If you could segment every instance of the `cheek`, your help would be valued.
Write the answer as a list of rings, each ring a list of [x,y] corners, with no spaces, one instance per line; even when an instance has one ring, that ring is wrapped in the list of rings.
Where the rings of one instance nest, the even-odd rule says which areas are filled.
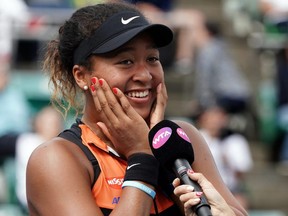
[[[117,83],[118,84],[122,82],[121,81],[124,79],[122,74],[121,76],[120,73],[114,68],[109,65],[101,65],[101,67],[99,66],[96,68],[94,68],[93,76],[95,76],[99,79],[103,79],[108,83],[110,87],[118,87]]]
[[[163,70],[159,70],[155,73],[153,73],[151,74],[154,82],[157,86],[160,82],[163,83],[164,81],[164,74]]]
[[[126,81],[125,76],[119,74],[115,72],[116,73],[110,73],[105,76],[103,76],[103,79],[105,79],[111,88],[116,87],[122,90],[123,91],[124,89],[125,79]]]

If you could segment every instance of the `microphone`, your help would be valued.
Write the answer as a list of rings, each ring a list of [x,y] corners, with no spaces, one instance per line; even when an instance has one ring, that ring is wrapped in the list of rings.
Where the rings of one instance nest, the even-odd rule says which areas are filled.
[[[151,149],[155,157],[159,162],[161,167],[170,171],[173,171],[177,177],[181,180],[181,183],[193,186],[195,189],[195,191],[202,191],[200,185],[196,182],[190,179],[186,172],[191,168],[190,164],[192,164],[194,160],[194,152],[189,138],[182,128],[174,122],[167,120],[162,120],[151,129],[148,136]],[[203,195],[199,204],[193,206],[193,211],[199,216],[212,216],[209,204]]]

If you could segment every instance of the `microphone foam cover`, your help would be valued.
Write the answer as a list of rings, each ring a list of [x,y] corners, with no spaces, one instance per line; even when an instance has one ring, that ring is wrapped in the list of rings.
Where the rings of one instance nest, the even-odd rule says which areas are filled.
[[[187,135],[181,127],[175,123],[169,120],[163,120],[157,124],[150,130],[148,135],[149,141],[150,146],[154,155],[161,165],[170,169],[172,168],[175,160],[180,158],[185,159],[191,164],[193,163],[194,159],[194,152],[190,141]]]

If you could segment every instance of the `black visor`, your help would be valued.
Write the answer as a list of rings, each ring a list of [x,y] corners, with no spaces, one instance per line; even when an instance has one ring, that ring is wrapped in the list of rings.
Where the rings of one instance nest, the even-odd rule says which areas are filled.
[[[74,53],[74,64],[78,64],[82,61],[86,59],[92,54],[101,54],[109,52],[115,50],[129,41],[140,33],[147,31],[151,36],[155,42],[156,46],[160,48],[169,44],[173,39],[173,33],[170,28],[164,25],[160,24],[151,24],[144,18],[142,14],[135,12],[125,11],[127,12],[121,12],[114,15],[107,19],[95,32],[90,38],[83,40],[77,48]]]

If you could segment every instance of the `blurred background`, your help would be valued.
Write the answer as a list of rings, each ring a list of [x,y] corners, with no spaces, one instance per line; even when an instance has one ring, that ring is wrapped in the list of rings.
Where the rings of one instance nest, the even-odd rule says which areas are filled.
[[[169,99],[166,116],[172,119],[184,119],[191,122],[201,130],[215,157],[216,162],[232,190],[252,216],[288,216],[288,6],[288,0],[177,0],[170,1],[153,1],[156,5],[137,4],[152,22],[162,22],[170,26],[175,32],[174,42],[169,46],[160,50],[162,63],[164,68]],[[73,120],[73,114],[64,120],[51,111],[48,78],[41,69],[45,46],[56,35],[61,24],[67,20],[76,9],[82,6],[104,2],[99,0],[11,0],[0,2],[0,132],[0,216],[27,216],[23,187],[25,187],[24,176],[26,163],[33,148],[59,131],[69,126]],[[48,114],[48,118],[39,120],[44,125],[57,125],[49,135],[41,133],[46,129],[39,129],[38,118],[43,117],[43,113]],[[32,147],[27,144],[34,143]]]

